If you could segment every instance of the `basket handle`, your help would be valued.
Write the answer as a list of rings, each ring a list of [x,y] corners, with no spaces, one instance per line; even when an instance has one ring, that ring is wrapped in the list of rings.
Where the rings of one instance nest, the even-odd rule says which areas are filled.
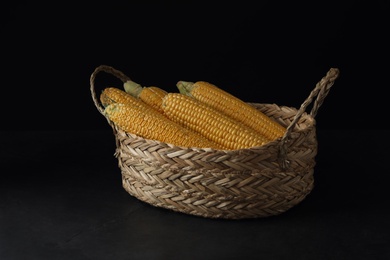
[[[113,68],[113,67],[105,65],[101,65],[97,67],[96,67],[90,77],[90,89],[92,96],[93,101],[99,112],[102,114],[104,113],[104,107],[100,104],[97,94],[96,96],[95,85],[95,79],[97,74],[102,71],[111,74],[115,76],[123,82],[130,80],[130,78],[120,71]]]
[[[286,146],[289,141],[289,138],[296,124],[306,110],[308,106],[312,103],[313,99],[316,98],[314,102],[313,106],[309,114],[314,118],[315,118],[319,108],[322,104],[330,89],[339,75],[339,68],[331,68],[327,73],[316,85],[304,102],[302,103],[293,120],[287,128],[285,133],[282,138],[280,144],[279,155],[279,159],[282,169],[288,169],[289,162],[287,159],[287,150]]]

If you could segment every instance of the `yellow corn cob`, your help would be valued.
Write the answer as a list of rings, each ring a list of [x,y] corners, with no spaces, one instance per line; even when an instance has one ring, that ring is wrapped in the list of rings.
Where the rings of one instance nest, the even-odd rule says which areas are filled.
[[[283,126],[263,113],[247,103],[227,92],[208,82],[202,81],[195,82],[178,81],[177,86],[180,93],[191,96],[202,102],[203,102],[224,113],[254,129],[267,138],[271,140],[274,140],[283,136],[286,130]]]
[[[162,109],[161,108],[162,103],[162,99],[168,92],[160,88],[155,86],[143,87],[139,84],[133,81],[129,80],[124,83],[124,87],[125,91],[135,97],[140,99],[160,112],[163,113]]]
[[[146,139],[151,139],[183,147],[211,148],[216,149],[223,149],[225,148],[207,139],[199,134],[184,127],[170,120],[152,108],[146,109],[141,106],[118,103],[112,103],[105,107],[104,112],[105,116],[120,128],[126,132],[135,134]]]
[[[113,103],[121,103],[128,104],[134,106],[139,106],[146,109],[151,109],[148,105],[144,103],[140,100],[134,97],[122,90],[118,88],[114,87],[108,87],[104,89],[100,95],[100,100],[103,106],[105,107]]]
[[[189,136],[181,139],[184,140],[189,140],[182,143],[180,138],[176,141],[172,141],[171,143],[176,145],[183,146],[189,146],[190,141],[197,140],[197,142],[193,143],[193,147],[204,147],[204,148],[208,147],[216,149],[225,149],[225,147],[216,144],[200,135],[200,134],[187,129],[168,119],[160,113],[155,110],[155,109],[139,99],[134,97],[126,92],[120,89],[113,87],[106,87],[100,95],[100,99],[104,107],[107,107],[112,104],[123,104],[131,106],[132,109],[139,109],[144,112],[141,113],[151,115],[154,117],[163,117],[159,122],[165,125],[174,125],[173,131],[177,132],[181,131],[185,133],[178,133],[179,136],[185,134]],[[159,138],[161,139],[156,139],[164,142],[165,138]],[[115,106],[111,106],[111,112]],[[131,131],[131,128],[127,127],[125,128]],[[140,134],[141,137],[147,138],[142,135]],[[144,136],[150,136],[149,134]],[[131,123],[132,118],[130,118]],[[141,132],[137,132],[136,134]]]
[[[207,138],[231,150],[260,146],[270,141],[257,132],[234,119],[191,97],[180,93],[168,93],[163,99],[162,107],[166,116],[173,121],[183,125],[188,128],[200,133]]]

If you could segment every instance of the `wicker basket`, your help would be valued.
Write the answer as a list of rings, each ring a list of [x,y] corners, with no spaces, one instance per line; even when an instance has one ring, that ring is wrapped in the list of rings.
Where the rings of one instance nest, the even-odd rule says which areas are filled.
[[[314,182],[313,175],[317,150],[316,127],[315,115],[339,74],[338,68],[332,68],[316,85],[299,109],[273,104],[249,103],[266,114],[288,128],[283,137],[260,147],[228,151],[211,149],[187,148],[180,147],[154,140],[150,140],[122,131],[106,118],[114,133],[116,144],[115,156],[118,160],[118,165],[121,171],[123,188],[131,195],[151,205],[183,213],[209,218],[240,219],[248,218],[267,217],[283,213],[299,203],[312,191]],[[100,103],[95,91],[95,79],[97,74],[102,71],[113,75],[124,82],[129,79],[125,74],[109,66],[101,65],[95,69],[90,78],[90,89],[94,103],[100,113],[104,116],[103,112],[104,108]],[[304,111],[314,101],[310,114]]]

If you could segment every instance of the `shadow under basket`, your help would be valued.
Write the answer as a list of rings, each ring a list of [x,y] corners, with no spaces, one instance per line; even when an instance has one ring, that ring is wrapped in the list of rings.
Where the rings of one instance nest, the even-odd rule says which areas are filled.
[[[317,151],[316,125],[315,116],[339,73],[338,68],[331,68],[327,73],[316,85],[299,109],[273,104],[249,103],[287,128],[284,136],[259,147],[235,150],[218,150],[206,148],[184,148],[153,140],[145,139],[139,136],[123,131],[107,118],[115,136],[116,146],[115,156],[118,160],[118,165],[121,171],[123,188],[131,195],[151,205],[187,214],[209,218],[238,219],[266,217],[277,215],[283,213],[299,203],[312,191],[314,182],[313,176]],[[104,116],[104,108],[100,103],[95,91],[95,83],[96,75],[102,71],[112,74],[123,82],[131,79],[121,72],[109,66],[101,65],[95,69],[90,78],[90,88],[93,100],[99,112]],[[309,114],[305,110],[313,101],[313,105]]]

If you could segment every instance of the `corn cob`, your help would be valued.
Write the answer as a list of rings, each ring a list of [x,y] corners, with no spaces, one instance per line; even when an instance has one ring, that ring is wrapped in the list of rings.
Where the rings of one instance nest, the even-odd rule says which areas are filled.
[[[251,128],[246,126],[239,122],[192,97],[178,93],[168,93],[163,99],[162,107],[166,116],[170,119],[188,128],[200,133],[207,138],[225,147],[230,150],[260,146],[270,141]]]
[[[178,81],[177,86],[180,93],[191,96],[202,102],[203,102],[224,113],[250,127],[254,129],[267,138],[271,140],[274,140],[283,136],[286,130],[283,126],[263,113],[247,103],[211,83],[203,81],[194,82]]]
[[[139,84],[133,81],[129,80],[124,83],[124,87],[125,91],[135,97],[140,99],[160,112],[163,113],[162,109],[161,108],[162,103],[162,99],[168,92],[162,89],[155,86],[143,87]]]
[[[155,110],[149,107],[146,108],[142,106],[125,104],[123,103],[111,103],[105,107],[104,112],[105,116],[121,129],[129,133],[135,134],[146,139],[151,139],[183,147],[211,148],[216,149],[224,149],[224,147],[213,142],[200,135],[200,134],[185,128],[182,126],[170,120]]]
[[[129,104],[135,106],[139,106],[146,109],[150,109],[151,108],[146,105],[148,104],[143,103],[141,100],[137,99],[124,91],[118,88],[114,87],[108,87],[104,89],[100,95],[100,100],[103,106],[106,107],[111,104],[114,103],[120,103]]]
[[[136,114],[138,110],[141,110],[144,116],[149,115],[149,116],[162,118],[155,122],[167,126],[165,127],[173,127],[172,132],[177,132],[178,136],[178,140],[171,140],[172,135],[169,137],[171,141],[170,143],[180,146],[190,146],[202,148],[208,147],[216,149],[225,149],[225,147],[216,144],[197,133],[187,129],[168,119],[160,113],[155,110],[155,109],[139,99],[118,88],[112,87],[108,87],[103,90],[100,96],[101,101],[103,106],[107,108],[108,106],[112,107],[105,112],[107,116],[112,115],[113,121],[116,119],[122,127],[128,130],[131,134],[131,130],[138,130],[134,133],[146,138],[154,139],[152,134],[142,134],[142,131],[147,131],[148,124],[145,125],[146,129],[140,130],[130,128],[133,126],[127,126],[126,123],[133,122],[133,117],[129,115],[129,122],[123,122],[118,117],[118,111],[114,113],[115,107],[111,104],[123,104],[131,107],[130,111],[134,110],[133,114]],[[156,139],[164,142],[165,138],[156,138]],[[188,135],[188,137],[184,137],[183,135]]]

